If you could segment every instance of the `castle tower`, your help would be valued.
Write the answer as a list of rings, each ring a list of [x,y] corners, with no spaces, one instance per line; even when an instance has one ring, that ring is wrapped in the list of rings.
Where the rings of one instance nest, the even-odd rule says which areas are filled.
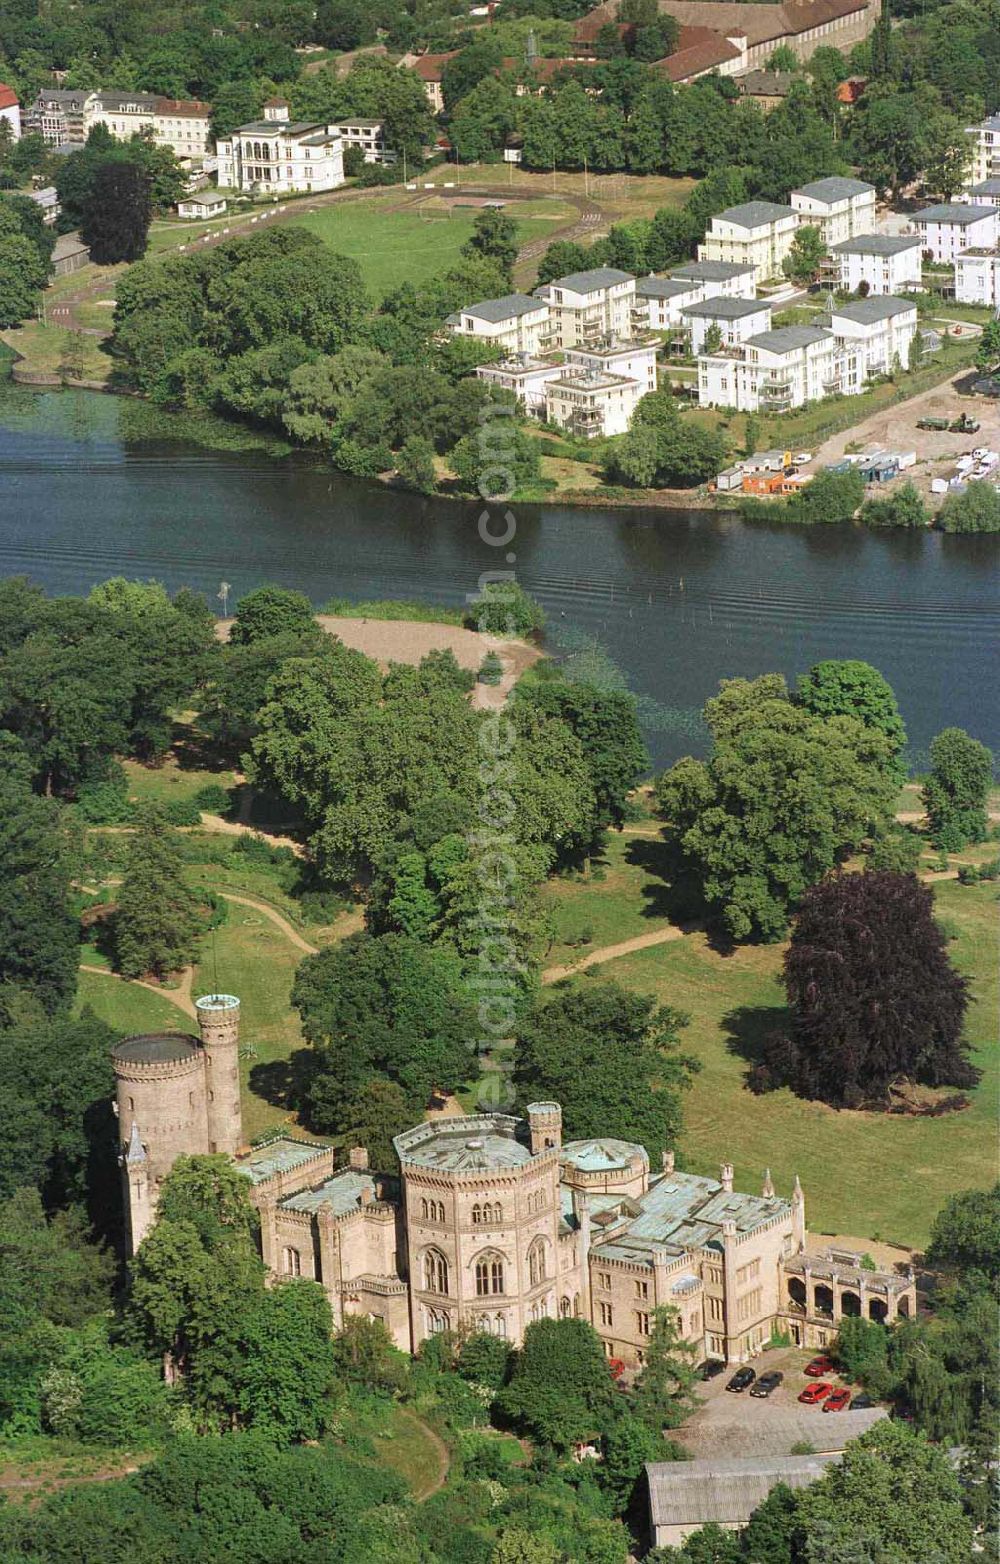
[[[797,1173],[794,1182],[792,1198],[792,1225],[793,1235],[800,1252],[804,1246],[806,1234],[805,1199],[803,1190]]]
[[[160,1185],[179,1156],[203,1154],[208,1150],[204,1053],[195,1038],[180,1031],[137,1035],[123,1040],[112,1050],[112,1062],[116,1077],[117,1109],[120,1129],[121,1157],[129,1253],[134,1253],[155,1217]]]
[[[562,1111],[559,1103],[539,1102],[528,1105],[526,1110],[530,1134],[530,1144],[532,1155],[537,1155],[546,1150],[559,1149],[561,1145],[562,1129]]]
[[[204,1052],[204,1069],[207,1100],[207,1148],[209,1152],[236,1156],[242,1142],[239,1070],[238,1060],[240,1001],[235,996],[224,994],[208,994],[195,1001]]]

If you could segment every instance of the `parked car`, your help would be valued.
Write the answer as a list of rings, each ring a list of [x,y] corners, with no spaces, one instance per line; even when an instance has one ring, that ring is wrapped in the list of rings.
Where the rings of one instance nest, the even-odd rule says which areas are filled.
[[[756,1379],[756,1372],[750,1367],[739,1368],[726,1385],[727,1391],[740,1393],[747,1389]]]
[[[835,1366],[832,1360],[823,1354],[808,1362],[803,1371],[807,1377],[818,1378],[835,1372]]]
[[[834,1388],[828,1382],[819,1382],[808,1386],[798,1395],[799,1402],[808,1405],[813,1405],[825,1399]]]
[[[871,1409],[875,1407],[876,1403],[872,1397],[866,1393],[862,1392],[852,1398],[850,1404],[850,1410],[854,1410]]]
[[[767,1398],[783,1383],[784,1375],[779,1371],[771,1371],[762,1375],[751,1388],[750,1393],[751,1397]]]
[[[716,1377],[724,1370],[726,1366],[724,1360],[714,1359],[708,1359],[700,1365],[699,1372],[700,1378],[704,1381],[710,1380]]]
[[[826,1412],[837,1412],[847,1408],[851,1400],[850,1388],[836,1387],[825,1399],[822,1410]]]
[[[803,466],[809,463],[813,459],[812,452],[804,451],[795,454],[792,460],[794,466]]]

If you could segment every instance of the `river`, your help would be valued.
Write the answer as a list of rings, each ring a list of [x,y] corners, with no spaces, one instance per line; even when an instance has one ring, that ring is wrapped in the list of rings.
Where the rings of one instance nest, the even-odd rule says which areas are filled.
[[[1000,539],[751,525],[724,513],[551,507],[518,507],[513,551],[517,578],[546,607],[548,648],[618,670],[639,698],[647,737],[657,765],[705,746],[697,711],[722,677],[779,669],[791,677],[822,657],[858,657],[879,667],[895,689],[910,734],[912,763],[925,763],[928,740],[943,727],[958,724],[990,744],[1000,736],[1000,683],[996,676]],[[94,583],[117,573],[197,589],[213,601],[223,579],[231,583],[231,600],[267,579],[301,589],[318,605],[332,596],[414,598],[459,606],[484,570],[504,568],[503,550],[486,547],[477,534],[475,507],[392,492],[261,449],[219,450],[193,444],[186,425],[138,404],[82,392],[33,392],[0,385],[0,574],[27,574],[51,593],[86,593]]]

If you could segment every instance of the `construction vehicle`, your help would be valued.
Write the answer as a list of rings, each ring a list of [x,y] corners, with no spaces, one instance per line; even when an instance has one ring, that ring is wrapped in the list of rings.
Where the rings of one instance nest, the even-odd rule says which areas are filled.
[[[950,426],[950,432],[973,434],[980,430],[980,422],[970,417],[967,413],[963,413],[960,417],[952,422]]]
[[[917,426],[918,429],[931,431],[947,431],[949,428],[949,422],[947,418],[929,417],[918,419]]]

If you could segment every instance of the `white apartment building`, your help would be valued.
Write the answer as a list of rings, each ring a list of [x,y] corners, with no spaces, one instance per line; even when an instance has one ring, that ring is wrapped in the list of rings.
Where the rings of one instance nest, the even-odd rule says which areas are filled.
[[[990,248],[996,244],[998,235],[997,220],[1000,215],[1000,208],[952,201],[931,206],[915,213],[913,222],[924,250],[931,252],[933,261],[946,263],[953,261],[957,255],[970,248]]]
[[[96,125],[103,125],[115,139],[127,140],[134,134],[153,129],[154,116],[158,100],[155,95],[141,94],[95,93],[89,111],[88,131]]]
[[[706,336],[713,326],[719,327],[723,346],[731,347],[736,346],[771,327],[771,305],[764,300],[718,296],[700,301],[684,308],[681,313],[683,324],[690,330],[692,351],[695,356],[703,351]]]
[[[839,392],[850,392],[860,388],[860,375],[856,352],[848,351],[830,330],[814,326],[789,326],[766,331],[751,338],[739,348],[700,357],[698,363],[699,405],[733,407],[742,411],[782,412]]]
[[[856,354],[862,381],[890,373],[896,358],[903,368],[907,368],[910,346],[918,328],[917,307],[909,300],[888,296],[872,296],[837,307],[831,314],[831,328],[835,337],[844,344],[845,349]]]
[[[367,119],[353,119],[330,128],[337,130],[341,136],[345,148],[356,146],[362,150],[366,164],[394,165],[397,160],[396,152],[387,148],[384,135],[384,125],[382,121]]]
[[[196,160],[211,156],[214,140],[211,128],[211,104],[198,100],[180,100],[158,97],[153,117],[154,138],[157,144],[170,146],[178,158]]]
[[[630,273],[606,266],[559,277],[535,290],[535,295],[549,307],[550,316],[546,344],[552,348],[568,348],[593,342],[600,338],[629,338],[632,328],[632,314],[635,304],[635,277]]]
[[[979,125],[967,128],[966,133],[972,140],[973,147],[969,178],[972,184],[1000,175],[1000,115],[994,115],[989,117]]]
[[[12,140],[19,140],[21,132],[20,105],[16,93],[4,83],[0,82],[0,122],[6,123],[10,128]]]
[[[798,212],[801,223],[817,227],[828,246],[871,231],[875,226],[876,191],[874,186],[855,179],[833,176],[811,182],[791,192],[790,199],[792,207]]]
[[[872,294],[896,294],[922,286],[922,242],[918,235],[893,236],[869,233],[832,246],[831,253],[835,274],[832,280],[836,286],[855,293],[862,282],[866,282]]]
[[[657,390],[657,342],[649,338],[625,340],[611,339],[605,344],[567,349],[562,356],[568,369],[584,368],[633,380],[640,386],[640,396]]]
[[[546,382],[546,418],[578,436],[588,438],[620,434],[627,431],[639,400],[646,393],[647,387],[630,378],[584,367],[566,366],[560,375]]]
[[[91,91],[59,89],[41,89],[33,103],[25,109],[23,117],[23,130],[25,134],[40,134],[47,146],[83,145],[93,121],[93,113],[97,95]]]
[[[550,316],[549,306],[538,298],[517,293],[477,302],[448,317],[446,323],[453,334],[473,336],[491,342],[507,354],[537,355],[543,348],[543,337],[548,333]]]
[[[249,193],[284,195],[334,189],[344,184],[343,141],[336,126],[307,122],[291,122],[288,118],[288,105],[281,100],[271,100],[264,108],[265,119],[242,126],[216,144],[219,187]]]
[[[1000,247],[989,250],[967,250],[955,258],[955,297],[958,302],[982,305],[993,308],[1000,308]]]
[[[699,259],[729,262],[752,267],[758,283],[781,274],[781,262],[788,255],[799,224],[799,215],[793,206],[763,201],[752,201],[728,209],[713,217],[704,241],[698,248]]]
[[[981,205],[1000,205],[1000,177],[991,177],[974,184],[969,185],[955,197],[955,200]]]
[[[521,406],[528,415],[542,419],[546,417],[546,384],[562,374],[562,365],[549,358],[538,358],[523,353],[496,363],[477,367],[476,376],[491,384],[513,392]]]
[[[569,413],[571,428],[581,405],[577,398],[557,397],[549,404],[548,387],[554,381],[571,379],[573,391],[578,390],[580,377],[585,376],[613,383],[615,392],[619,382],[627,382],[635,387],[635,392],[623,397],[613,394],[591,398],[587,405],[593,404],[601,414],[602,424],[598,430],[585,429],[587,433],[618,433],[622,407],[630,418],[638,399],[657,388],[656,342],[633,340],[586,348],[580,347],[544,357],[520,354],[496,364],[479,366],[477,377],[513,392],[529,415],[559,421]]]
[[[42,90],[25,116],[25,129],[40,133],[48,145],[83,146],[93,126],[102,124],[115,139],[126,140],[139,133],[151,132],[156,145],[169,146],[179,158],[199,159],[211,152],[210,105],[196,100],[175,100],[152,94]]]
[[[692,282],[700,288],[700,298],[706,298],[717,296],[754,297],[756,292],[756,276],[752,266],[744,263],[700,259],[672,268],[668,276],[672,279]]]
[[[651,275],[636,279],[633,321],[637,328],[667,332],[680,324],[682,309],[697,302],[703,297],[701,285],[687,280]]]

